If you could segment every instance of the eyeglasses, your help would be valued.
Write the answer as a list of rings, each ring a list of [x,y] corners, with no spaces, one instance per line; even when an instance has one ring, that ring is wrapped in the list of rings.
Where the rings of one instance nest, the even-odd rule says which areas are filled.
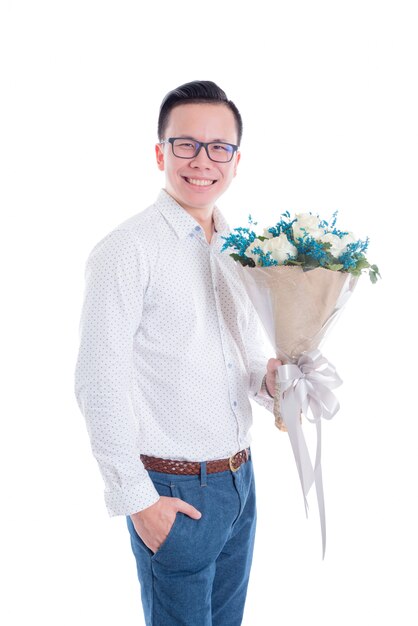
[[[199,153],[202,147],[205,148],[208,158],[215,162],[230,162],[232,159],[239,146],[237,145],[221,142],[200,142],[190,138],[169,138],[161,142],[161,144],[171,143],[173,155],[177,157],[187,159],[195,158]]]

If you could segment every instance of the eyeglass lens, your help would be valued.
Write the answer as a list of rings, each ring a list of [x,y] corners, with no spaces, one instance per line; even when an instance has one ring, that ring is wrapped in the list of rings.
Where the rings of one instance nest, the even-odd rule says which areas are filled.
[[[208,157],[214,161],[221,162],[227,162],[231,160],[233,153],[233,146],[229,144],[220,142],[208,143]],[[193,158],[196,154],[199,148],[200,143],[187,139],[175,139],[173,142],[173,151],[174,155],[183,158]]]

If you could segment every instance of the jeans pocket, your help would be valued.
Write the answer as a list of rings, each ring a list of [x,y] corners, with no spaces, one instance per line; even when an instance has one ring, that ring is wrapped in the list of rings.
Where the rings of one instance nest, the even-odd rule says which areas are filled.
[[[177,531],[180,524],[182,516],[185,515],[177,511],[175,519],[168,534],[160,546],[155,553],[151,556],[151,561],[158,557],[169,548],[172,541]]]
[[[185,515],[177,510],[176,516],[167,536],[159,547],[155,553],[149,550],[152,561],[162,555],[166,552],[170,553],[170,546],[173,542],[180,526],[183,519]],[[153,472],[150,472],[150,476],[153,481],[154,485],[160,496],[171,497],[178,497],[178,493],[175,485],[172,481],[170,476],[163,476]]]

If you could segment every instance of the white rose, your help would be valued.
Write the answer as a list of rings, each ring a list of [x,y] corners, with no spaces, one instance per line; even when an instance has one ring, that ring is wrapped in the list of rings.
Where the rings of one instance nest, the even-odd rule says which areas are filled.
[[[315,239],[320,239],[323,234],[325,233],[324,229],[319,227],[320,221],[318,216],[307,213],[299,213],[295,215],[297,221],[293,223],[292,229],[295,239],[302,238],[306,235],[308,235]]]
[[[296,258],[297,254],[297,248],[288,240],[286,235],[283,233],[278,236],[263,240],[265,241],[256,240],[250,245],[245,254],[254,260],[259,265],[259,255],[253,253],[253,249],[259,246],[264,253],[271,252],[271,258],[275,260],[281,265],[282,263],[290,258]]]
[[[258,247],[262,248],[261,247],[262,242],[258,239],[255,239],[246,250],[245,253],[246,256],[254,260],[257,266],[258,263],[259,265],[259,258],[260,258],[258,254],[253,252],[254,248]]]
[[[330,252],[333,257],[337,259],[346,251],[347,245],[356,241],[356,239],[353,233],[349,231],[349,233],[341,237],[337,235],[331,233],[327,233],[320,238],[320,241],[331,244]]]
[[[259,255],[255,253],[253,253],[254,248],[259,247],[261,248],[261,246],[263,242],[258,239],[255,239],[246,250],[245,253],[246,256],[254,260],[256,264],[257,265],[259,261]]]

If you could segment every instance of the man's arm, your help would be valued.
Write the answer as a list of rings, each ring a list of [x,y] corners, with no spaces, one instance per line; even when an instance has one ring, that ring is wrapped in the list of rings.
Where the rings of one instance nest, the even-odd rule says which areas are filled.
[[[276,368],[283,363],[275,358],[268,359],[264,350],[265,342],[262,332],[261,322],[252,303],[250,301],[249,322],[246,337],[246,343],[250,366],[250,396],[258,403],[272,413],[274,408],[274,397]],[[265,381],[265,386],[262,382]]]
[[[75,374],[75,394],[81,411],[85,418],[93,454],[97,461],[105,484],[105,501],[110,516],[134,513],[152,505],[158,500],[159,496],[148,474],[140,460],[137,441],[138,427],[132,404],[133,372],[133,338],[141,319],[148,272],[132,234],[126,230],[115,230],[98,243],[90,254],[86,264],[84,300],[80,323],[80,345]]]
[[[93,452],[105,483],[105,498],[109,516],[130,515],[136,531],[147,546],[155,552],[166,538],[178,511],[197,519],[202,515],[191,505],[177,498],[160,497],[141,461],[137,438],[138,430],[137,419],[133,411],[132,390],[134,382],[133,363],[133,338],[141,319],[148,274],[146,265],[129,231],[118,230],[112,232],[93,249],[87,262],[85,295],[80,324],[80,348],[76,367],[75,392],[80,409],[85,418]]]

